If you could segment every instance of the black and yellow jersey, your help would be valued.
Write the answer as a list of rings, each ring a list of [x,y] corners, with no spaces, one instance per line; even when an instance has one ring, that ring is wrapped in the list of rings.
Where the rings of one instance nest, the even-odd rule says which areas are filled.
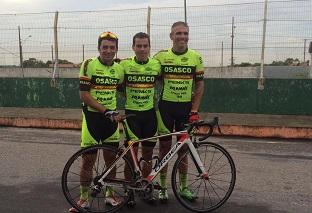
[[[148,58],[147,62],[143,63],[137,62],[135,56],[121,61],[119,64],[123,66],[125,74],[126,99],[125,109],[132,110],[143,111],[148,110],[154,107],[155,82],[157,78],[160,74],[160,63],[156,60],[152,58]]]
[[[115,110],[117,105],[116,96],[116,90],[117,86],[123,82],[124,76],[124,71],[122,66],[114,62],[112,66],[108,66],[103,64],[98,58],[92,58],[84,61],[80,69],[79,80],[80,78],[80,91],[90,91],[91,96],[95,99],[106,108],[110,110]],[[88,107],[88,111],[96,111],[94,108]]]
[[[154,57],[156,59],[161,63],[161,73],[163,80],[163,89],[162,94],[160,99],[173,102],[190,102],[192,98],[192,90],[194,81],[203,80],[204,74],[204,68],[202,58],[200,54],[196,51],[191,49],[187,49],[186,53],[180,54],[175,54],[171,49],[163,50],[158,52]]]

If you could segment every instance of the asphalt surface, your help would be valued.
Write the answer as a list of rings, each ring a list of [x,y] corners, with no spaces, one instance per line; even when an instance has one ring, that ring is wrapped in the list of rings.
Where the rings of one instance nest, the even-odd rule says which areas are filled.
[[[312,143],[308,140],[287,140],[240,138],[226,138],[216,137],[209,139],[225,147],[231,154],[235,162],[237,170],[237,180],[235,188],[229,200],[215,212],[222,213],[312,213]],[[67,212],[70,207],[62,193],[61,186],[61,176],[63,168],[68,158],[79,149],[79,138],[80,132],[76,130],[62,130],[40,129],[5,127],[0,127],[0,205],[0,213],[58,213]],[[138,213],[143,212],[158,213],[177,212],[181,213],[190,212],[183,208],[174,197],[170,189],[170,200],[168,204],[164,205],[157,202],[152,206],[141,201],[140,200],[134,209],[123,208],[120,212],[133,212]]]

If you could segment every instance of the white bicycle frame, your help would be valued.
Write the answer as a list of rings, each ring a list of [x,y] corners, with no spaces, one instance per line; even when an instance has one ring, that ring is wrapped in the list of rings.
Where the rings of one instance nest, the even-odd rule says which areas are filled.
[[[139,173],[141,176],[141,172],[137,157],[137,156],[134,151],[133,146],[134,144],[139,143],[146,141],[160,138],[168,136],[181,136],[179,140],[178,140],[176,144],[174,144],[170,150],[161,161],[156,164],[151,172],[147,177],[148,180],[151,181],[154,179],[161,170],[173,157],[182,147],[185,143],[188,146],[190,151],[193,158],[196,163],[197,167],[200,171],[201,172],[201,176],[205,178],[206,180],[208,177],[208,173],[205,168],[188,134],[186,130],[181,131],[148,138],[132,141],[133,140],[128,141],[128,146],[118,158],[114,161],[110,167],[98,181],[100,183],[103,185],[105,184],[104,181],[105,178],[111,171],[115,166],[119,160],[123,158],[130,149],[132,159],[134,163],[135,171]]]

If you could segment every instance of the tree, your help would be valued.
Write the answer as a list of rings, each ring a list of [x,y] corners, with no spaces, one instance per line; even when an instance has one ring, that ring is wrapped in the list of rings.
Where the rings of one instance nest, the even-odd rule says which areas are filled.
[[[42,61],[40,60],[35,59],[37,58],[30,58],[27,60],[23,61],[23,67],[26,68],[41,68],[48,67],[48,65]]]
[[[68,61],[64,59],[63,61],[63,59],[59,59],[58,62],[60,64],[73,64],[73,63]]]

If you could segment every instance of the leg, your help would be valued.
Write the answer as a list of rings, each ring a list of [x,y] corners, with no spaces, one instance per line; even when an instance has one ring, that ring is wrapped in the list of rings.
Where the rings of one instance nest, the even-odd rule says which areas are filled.
[[[154,109],[153,109],[142,112],[140,118],[140,126],[142,130],[142,138],[149,138],[157,135],[157,122],[156,113]],[[141,143],[142,151],[142,156],[145,161],[145,162],[142,167],[142,176],[145,178],[151,173],[152,169],[152,164],[153,150],[156,144],[157,140],[155,139],[153,140],[145,141]]]
[[[142,177],[146,178],[151,172],[152,170],[152,164],[153,150],[154,146],[150,146],[142,145],[142,157],[144,158],[145,162],[142,167]]]
[[[87,154],[87,153],[82,155],[82,163],[80,173],[80,199],[83,200],[88,200],[89,196],[89,188],[92,181],[92,171],[95,161],[96,161],[97,153],[93,153]]]
[[[171,114],[172,114],[172,110],[173,110],[177,109],[173,107],[170,105],[172,104],[165,101],[160,101],[159,104],[159,112],[158,110],[156,114],[157,116],[157,122],[159,134],[165,134],[169,133],[173,131],[174,123],[174,119]],[[162,188],[159,192],[159,197],[160,201],[166,202],[168,200],[167,185],[167,174],[168,166],[166,165],[160,172],[160,184]],[[164,137],[159,139],[159,158],[162,159],[169,151],[171,147],[172,141],[172,137]]]
[[[128,117],[125,122],[125,128],[124,130],[127,137],[130,137],[125,139],[127,140],[134,140],[134,141],[139,139],[141,135],[141,129],[138,125],[138,112],[133,110],[126,110],[126,114],[132,114],[136,115],[132,117]],[[139,144],[136,144],[132,146],[134,152],[137,157],[138,154],[138,148]],[[129,171],[128,168],[125,168],[125,175],[126,179],[130,180],[134,177],[129,176],[129,173],[126,171]],[[130,159],[134,169],[134,163],[131,154],[130,150],[126,155],[127,155],[128,159]]]
[[[189,200],[193,200],[196,198],[195,197],[192,192],[188,189],[187,185],[188,177],[188,159],[184,154],[188,151],[188,147],[189,146],[185,145],[179,150],[178,155],[181,160],[181,164],[180,162],[178,169],[179,170],[180,186],[180,192],[181,196]],[[175,115],[175,127],[177,131],[180,131],[184,129],[184,124],[188,124],[188,117],[191,107],[191,103],[183,103],[179,104],[180,108],[179,109]],[[178,137],[178,140],[180,140],[180,137]],[[181,156],[185,156],[183,157],[181,159]]]

